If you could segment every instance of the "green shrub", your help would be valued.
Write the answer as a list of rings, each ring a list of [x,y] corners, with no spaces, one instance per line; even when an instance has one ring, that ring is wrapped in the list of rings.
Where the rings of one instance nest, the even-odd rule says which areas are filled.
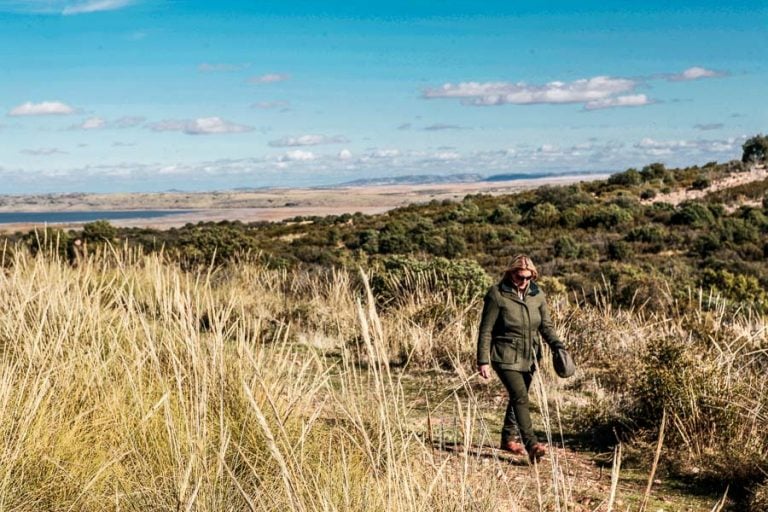
[[[641,183],[643,178],[639,172],[635,169],[631,168],[623,172],[611,175],[608,179],[608,184],[614,185],[627,186],[632,186],[637,185]]]
[[[634,252],[631,245],[628,243],[620,240],[610,241],[607,247],[607,254],[609,259],[616,261],[627,261],[633,256]]]
[[[759,312],[763,313],[768,312],[768,291],[761,285],[759,280],[754,276],[741,273],[736,274],[726,269],[717,269],[708,268],[704,270],[701,281],[701,285],[706,289],[712,288],[721,293],[727,298],[733,301],[740,306],[749,306],[754,308]]]
[[[691,188],[694,190],[704,190],[710,187],[712,185],[711,184],[710,180],[704,177],[700,177],[702,178],[698,178],[692,183]]]
[[[378,259],[378,268],[371,278],[371,288],[381,303],[397,302],[399,298],[415,293],[439,293],[450,292],[457,303],[467,304],[482,296],[491,284],[491,279],[485,271],[476,261],[467,259],[451,260],[440,257],[423,260],[405,256],[391,256]]]
[[[492,224],[501,225],[517,224],[521,219],[521,215],[507,205],[498,205],[489,216],[488,219]]]
[[[556,257],[568,259],[576,259],[579,255],[579,246],[573,238],[568,235],[564,235],[556,240],[553,247],[555,256]]]
[[[663,243],[668,235],[668,231],[664,226],[649,224],[634,228],[628,232],[625,238],[627,241],[634,242],[639,242],[653,244],[659,244]]]
[[[550,228],[556,226],[560,219],[560,214],[557,208],[552,203],[544,202],[534,206],[529,212],[526,220],[536,227],[541,228]]]
[[[634,219],[631,211],[616,204],[610,204],[590,209],[580,223],[580,226],[586,228],[596,228],[600,227],[610,229],[616,228],[630,224]]]
[[[666,169],[663,163],[652,163],[642,168],[640,172],[642,179],[646,182],[659,179],[663,179],[667,175]]]
[[[104,219],[92,222],[83,225],[82,234],[83,240],[91,244],[96,243],[113,242],[117,235],[117,229]]]
[[[715,217],[712,211],[705,204],[698,202],[690,201],[681,204],[672,216],[670,220],[672,224],[680,225],[684,225],[697,228],[712,225],[715,221]]]

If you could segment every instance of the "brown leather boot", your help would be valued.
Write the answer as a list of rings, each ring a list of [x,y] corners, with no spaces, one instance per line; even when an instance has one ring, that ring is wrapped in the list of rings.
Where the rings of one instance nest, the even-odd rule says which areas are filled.
[[[502,441],[500,448],[502,450],[507,451],[515,455],[522,456],[526,454],[526,451],[524,447],[521,443],[514,441]]]
[[[547,449],[546,445],[539,443],[535,443],[530,449],[528,453],[529,459],[531,463],[539,461],[542,457],[546,455]]]

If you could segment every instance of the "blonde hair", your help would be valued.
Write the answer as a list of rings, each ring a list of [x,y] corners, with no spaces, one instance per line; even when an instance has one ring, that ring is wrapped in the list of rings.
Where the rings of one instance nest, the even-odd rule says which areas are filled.
[[[513,274],[517,273],[520,270],[529,270],[532,274],[532,280],[536,280],[538,276],[538,270],[530,258],[524,254],[515,255],[503,276],[505,280],[511,280]]]

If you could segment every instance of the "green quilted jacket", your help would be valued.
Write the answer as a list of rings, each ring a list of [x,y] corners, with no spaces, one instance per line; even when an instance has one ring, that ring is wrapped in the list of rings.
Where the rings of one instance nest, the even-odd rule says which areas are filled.
[[[544,339],[552,349],[564,348],[553,327],[544,292],[534,282],[530,282],[523,300],[519,298],[515,288],[502,282],[492,286],[485,295],[477,346],[477,365],[491,364],[506,369],[527,372],[533,370],[534,362],[541,358],[540,338]]]

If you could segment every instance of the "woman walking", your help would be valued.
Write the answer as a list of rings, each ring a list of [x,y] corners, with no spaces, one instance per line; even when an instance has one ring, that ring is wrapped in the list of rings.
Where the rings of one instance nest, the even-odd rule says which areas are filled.
[[[522,254],[514,257],[500,282],[492,286],[485,295],[477,347],[477,366],[479,374],[485,379],[490,378],[490,367],[498,375],[509,395],[501,433],[501,448],[519,456],[527,453],[531,463],[546,455],[547,446],[539,442],[534,432],[530,415],[528,393],[537,362],[541,357],[541,337],[554,351],[564,347],[554,330],[543,291],[536,284],[538,271],[529,257]],[[522,443],[518,441],[516,433],[518,429]]]

